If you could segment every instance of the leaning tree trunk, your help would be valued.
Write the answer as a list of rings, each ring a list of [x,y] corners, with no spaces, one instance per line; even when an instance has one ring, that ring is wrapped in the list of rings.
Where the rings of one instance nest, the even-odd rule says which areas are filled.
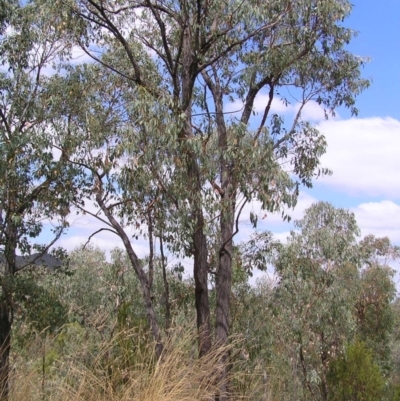
[[[101,192],[96,194],[96,200],[102,210],[112,226],[115,230],[122,241],[130,261],[139,280],[141,286],[143,299],[148,321],[152,335],[156,343],[156,353],[158,360],[161,357],[164,346],[162,341],[161,332],[157,320],[152,300],[150,284],[147,276],[140,263],[139,259],[134,251],[128,236],[122,227],[104,203],[102,199]]]

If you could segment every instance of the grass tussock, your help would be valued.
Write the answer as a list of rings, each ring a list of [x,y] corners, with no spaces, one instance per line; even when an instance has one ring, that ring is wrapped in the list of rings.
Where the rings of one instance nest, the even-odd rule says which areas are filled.
[[[174,401],[212,400],[221,387],[221,370],[228,366],[231,373],[230,383],[236,383],[238,390],[244,386],[248,387],[250,377],[245,370],[235,368],[235,342],[227,348],[214,349],[203,358],[198,359],[196,336],[193,332],[175,329],[171,337],[167,340],[162,358],[157,360],[154,353],[154,346],[145,335],[138,335],[137,330],[123,331],[94,349],[88,346],[79,346],[73,354],[58,355],[56,351],[58,346],[57,337],[50,339],[39,338],[31,344],[30,358],[15,358],[10,401],[37,401],[41,400],[76,401]],[[227,353],[231,355],[224,367],[220,364],[221,356]],[[256,399],[248,396],[235,394],[234,399]],[[235,393],[231,384],[230,393]]]

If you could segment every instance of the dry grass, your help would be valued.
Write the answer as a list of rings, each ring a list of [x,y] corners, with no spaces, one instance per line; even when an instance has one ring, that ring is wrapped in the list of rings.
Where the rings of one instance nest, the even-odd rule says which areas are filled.
[[[68,355],[53,362],[52,366],[44,374],[40,367],[44,351],[40,347],[40,343],[32,345],[32,349],[37,351],[37,357],[15,363],[16,367],[13,376],[10,401],[37,401],[41,400],[74,401],[178,401],[209,400],[213,399],[220,385],[220,357],[227,349],[214,349],[207,356],[200,359],[196,357],[197,352],[196,337],[192,332],[175,330],[173,334],[166,344],[164,354],[159,362],[155,359],[152,345],[145,338],[138,336],[136,332],[119,334],[106,344],[102,344],[96,357],[80,349],[79,356]],[[248,385],[254,378],[244,371],[242,375],[235,373],[234,382]],[[234,399],[261,399],[236,395]],[[50,352],[52,345],[47,340],[46,349]],[[241,369],[233,369],[237,372]]]

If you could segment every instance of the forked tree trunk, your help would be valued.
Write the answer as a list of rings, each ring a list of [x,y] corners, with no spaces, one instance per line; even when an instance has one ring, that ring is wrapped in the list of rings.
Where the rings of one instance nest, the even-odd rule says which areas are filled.
[[[193,196],[191,200],[192,211],[191,216],[196,223],[194,228],[194,232],[192,237],[193,243],[193,252],[194,260],[193,271],[195,283],[195,302],[197,323],[199,346],[199,357],[203,356],[211,349],[212,343],[212,337],[210,311],[208,287],[208,265],[207,261],[208,253],[206,237],[204,233],[204,221],[203,212],[201,208],[201,193],[202,189],[200,184],[198,167],[194,155],[189,154],[188,167],[188,175],[191,181],[191,188],[193,192]]]

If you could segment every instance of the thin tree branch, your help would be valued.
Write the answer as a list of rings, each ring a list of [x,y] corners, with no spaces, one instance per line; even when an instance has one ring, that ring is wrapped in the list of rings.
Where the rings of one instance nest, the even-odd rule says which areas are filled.
[[[111,227],[113,226],[108,222],[102,218],[98,215],[91,212],[79,205],[78,203],[74,202],[73,201],[73,205],[79,209],[86,214],[88,214],[102,222],[107,225]],[[100,209],[99,212],[101,211]]]
[[[248,200],[247,198],[244,198],[244,201],[240,208],[236,218],[235,225],[235,232],[224,242],[220,248],[219,253],[220,254],[223,252],[227,251],[225,248],[226,244],[239,232],[239,218],[244,207]]]
[[[262,130],[262,129],[264,126],[267,118],[269,114],[270,109],[272,104],[274,92],[274,87],[271,83],[270,85],[269,95],[269,99],[266,107],[265,108],[262,120],[260,124],[256,134],[254,138],[253,142],[254,144],[260,135]]]
[[[88,239],[83,246],[83,250],[87,246],[92,238],[99,233],[103,231],[109,231],[118,236],[118,233],[114,230],[107,228],[102,228],[92,233],[88,238]]]
[[[28,266],[31,265],[37,261],[35,260],[37,260],[43,257],[43,255],[47,253],[51,246],[53,246],[60,237],[63,232],[65,227],[61,227],[58,233],[57,234],[49,244],[40,252],[39,253],[37,257],[36,257],[28,263],[20,267],[16,267],[15,272],[21,271],[22,270]]]

